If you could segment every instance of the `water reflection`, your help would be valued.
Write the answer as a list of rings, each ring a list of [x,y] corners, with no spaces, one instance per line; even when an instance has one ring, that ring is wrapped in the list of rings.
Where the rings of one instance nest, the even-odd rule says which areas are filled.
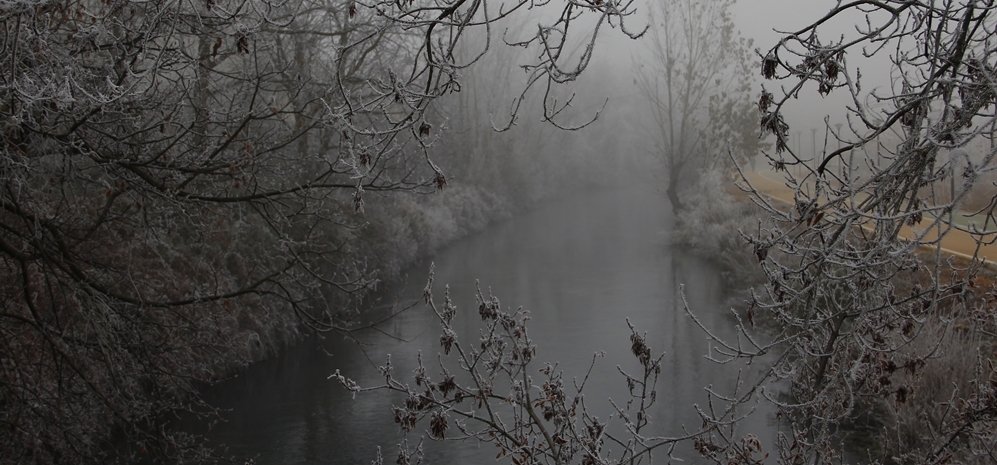
[[[636,370],[636,363],[630,353],[626,317],[647,334],[652,350],[666,352],[653,425],[655,434],[676,435],[701,426],[693,405],[705,402],[704,386],[729,386],[737,372],[704,359],[709,344],[681,308],[678,288],[684,284],[687,299],[704,323],[726,335],[734,332],[725,301],[728,295],[717,269],[707,261],[669,245],[670,218],[657,193],[631,190],[627,192],[597,192],[581,198],[552,203],[528,215],[498,225],[451,246],[434,257],[438,293],[446,282],[459,309],[456,325],[463,340],[477,340],[478,319],[474,296],[475,279],[498,295],[506,307],[523,306],[533,314],[529,329],[538,349],[538,361],[558,361],[568,377],[583,374],[594,352],[605,352],[586,391],[586,400],[605,419],[612,413],[606,398],[625,400],[626,387],[615,366]],[[230,410],[225,421],[207,433],[214,442],[228,444],[228,452],[240,460],[250,457],[267,464],[342,464],[369,463],[380,445],[388,463],[393,462],[399,436],[390,408],[399,398],[380,394],[361,395],[356,398],[326,377],[337,368],[365,385],[383,381],[375,369],[390,354],[398,375],[410,374],[420,351],[432,361],[440,350],[437,322],[428,309],[419,306],[380,326],[383,333],[368,331],[361,335],[362,346],[337,337],[297,347],[272,360],[254,366],[239,378],[212,388],[207,395],[215,405]],[[470,442],[434,442],[427,439],[427,463],[494,463],[495,449]],[[429,262],[413,267],[408,282],[388,291],[386,301],[408,302],[420,296]],[[774,429],[763,412],[741,428],[768,440]]]

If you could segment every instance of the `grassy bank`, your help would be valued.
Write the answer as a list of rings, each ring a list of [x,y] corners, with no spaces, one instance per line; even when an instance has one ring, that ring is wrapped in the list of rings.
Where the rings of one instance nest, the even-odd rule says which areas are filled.
[[[833,301],[854,316],[841,326],[826,363],[843,379],[830,379],[822,389],[831,390],[847,384],[852,391],[827,394],[840,418],[827,420],[846,459],[854,462],[900,464],[923,462],[926,456],[941,462],[978,464],[992,463],[997,419],[997,278],[994,271],[959,258],[920,250],[915,267],[880,270],[892,276],[883,286],[864,288],[859,277],[843,280],[816,298]],[[765,282],[761,260],[771,260],[770,273],[794,269],[781,267],[790,257],[775,246],[758,255],[743,236],[766,231],[768,220],[750,199],[726,188],[730,182],[717,176],[703,176],[676,228],[675,239],[724,265],[732,282],[753,286],[760,305],[745,303],[738,309],[745,321],[765,333],[789,341],[813,336],[803,328],[781,325],[785,321],[816,321],[826,311],[800,302],[787,306],[765,305],[765,299],[780,299],[784,290]],[[823,274],[846,277],[854,271],[844,265],[829,264]],[[799,391],[794,383],[784,399],[799,403],[810,391]],[[819,367],[799,367],[792,361],[784,363],[803,371]],[[872,302],[882,302],[878,310],[867,311]],[[937,455],[942,445],[946,455]]]

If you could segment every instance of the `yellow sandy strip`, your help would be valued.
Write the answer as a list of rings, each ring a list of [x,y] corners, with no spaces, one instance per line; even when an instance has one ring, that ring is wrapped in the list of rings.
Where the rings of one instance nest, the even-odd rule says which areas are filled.
[[[983,261],[987,267],[997,268],[997,244],[994,240],[997,234],[992,234],[982,237],[991,244],[979,244],[977,236],[953,228],[944,233],[940,240],[942,252],[946,254],[963,258],[968,260],[975,257]],[[772,199],[790,205],[794,205],[793,192],[783,183],[761,174],[746,172],[745,174],[754,189]],[[904,226],[901,230],[900,235],[903,239],[911,241],[923,234],[926,228]],[[933,242],[938,239],[938,228],[932,228],[920,241],[925,242]],[[920,247],[928,249],[934,249],[936,244],[924,244]]]

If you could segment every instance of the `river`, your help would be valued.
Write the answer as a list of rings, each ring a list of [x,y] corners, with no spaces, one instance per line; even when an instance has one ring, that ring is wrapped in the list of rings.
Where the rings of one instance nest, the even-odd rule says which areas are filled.
[[[479,320],[474,297],[475,279],[501,299],[503,306],[522,306],[531,312],[530,333],[537,346],[537,360],[558,362],[567,376],[582,375],[595,352],[605,352],[586,394],[586,402],[609,415],[608,397],[623,401],[627,389],[615,366],[633,367],[626,317],[647,334],[651,349],[666,352],[653,415],[655,432],[671,436],[701,426],[693,406],[705,402],[704,387],[711,385],[722,391],[730,387],[738,373],[735,367],[717,365],[704,357],[710,348],[706,338],[682,309],[679,288],[683,284],[686,298],[703,323],[724,335],[733,335],[735,324],[728,311],[736,293],[725,285],[719,269],[709,261],[670,244],[672,221],[661,192],[634,189],[614,191],[601,190],[548,204],[455,243],[434,255],[437,299],[442,300],[443,285],[449,284],[458,308],[456,324],[463,340],[477,341]],[[205,394],[210,403],[225,410],[223,421],[202,432],[240,463],[250,458],[259,464],[315,465],[371,463],[378,445],[383,449],[386,463],[394,463],[399,435],[390,407],[399,398],[374,392],[355,396],[327,377],[337,369],[365,385],[383,381],[375,368],[390,353],[397,374],[411,373],[418,351],[432,361],[440,351],[438,323],[431,311],[421,304],[373,330],[357,333],[359,343],[334,335],[301,344],[268,361],[255,364],[235,378],[211,387]],[[433,442],[427,438],[427,464],[495,464],[495,447],[466,441]],[[384,288],[379,306],[406,304],[420,298],[429,267],[429,259],[412,267],[405,282]],[[737,434],[756,433],[769,445],[775,429],[772,415],[763,408],[742,425]],[[677,452],[693,463],[702,462],[685,446]]]

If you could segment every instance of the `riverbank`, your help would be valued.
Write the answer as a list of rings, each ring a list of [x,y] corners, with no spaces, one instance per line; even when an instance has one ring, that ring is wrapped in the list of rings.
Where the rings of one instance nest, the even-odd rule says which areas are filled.
[[[246,353],[241,362],[218,368],[210,383],[201,389],[201,393],[212,392],[214,384],[233,382],[262,366],[271,366],[274,360],[288,360],[288,354],[309,353],[299,346],[315,341],[309,335],[322,334],[324,340],[345,342],[337,347],[336,352],[369,350],[360,346],[363,334],[370,334],[369,322],[383,320],[401,309],[410,307],[409,303],[392,300],[399,286],[414,285],[421,289],[425,282],[429,258],[439,251],[459,245],[469,239],[493,230],[505,230],[510,222],[521,216],[533,216],[550,205],[567,201],[567,194],[555,192],[518,192],[514,195],[495,193],[481,187],[458,185],[430,194],[370,196],[364,216],[365,223],[350,239],[352,247],[349,253],[363,259],[369,268],[376,271],[377,284],[371,287],[362,295],[342,296],[341,300],[327,299],[324,304],[338,307],[337,316],[340,327],[334,330],[327,327],[313,328],[292,312],[269,314],[263,322],[244,325],[241,331],[228,337],[245,341]],[[612,187],[595,182],[583,182],[577,190],[590,195],[613,191]],[[220,419],[217,400],[210,400],[203,407],[211,410],[207,416],[193,416],[200,421],[216,422]],[[419,310],[415,308],[387,320],[389,325]],[[238,310],[250,315],[261,309],[246,308]],[[198,454],[213,454],[210,448],[198,448]],[[483,267],[482,278],[488,274],[487,267]],[[316,359],[316,354],[304,356],[310,360]],[[466,290],[474,286],[466,281]]]
[[[914,225],[904,225],[900,231],[899,236],[905,240],[915,240],[923,244],[922,248],[933,249],[937,243],[943,253],[965,260],[970,260],[974,259],[982,261],[984,266],[997,270],[997,234],[981,235],[973,235],[963,230],[947,227],[940,233],[938,228],[932,227],[927,229]],[[783,204],[790,206],[794,205],[793,192],[782,180],[773,179],[770,175],[766,175],[759,172],[748,172],[744,175],[750,184],[759,194]]]
[[[583,377],[595,353],[601,353],[585,391],[587,408],[600,418],[614,418],[608,399],[626,399],[629,389],[615,367],[636,368],[626,318],[646,332],[649,347],[666,353],[657,397],[662,400],[654,410],[654,432],[680,434],[683,427],[701,424],[694,405],[706,403],[703,385],[726,389],[735,383],[738,369],[708,361],[709,340],[682,309],[683,295],[702,322],[727,338],[736,335],[728,305],[732,290],[714,262],[671,244],[672,219],[664,200],[651,188],[636,194],[591,188],[577,196],[553,199],[443,247],[433,257],[437,298],[441,300],[445,285],[457,309],[454,326],[457,338],[477,348],[480,320],[474,294],[475,282],[501,299],[504,309],[522,306],[530,313],[529,334],[536,345],[535,370],[549,362],[565,372],[564,380]],[[429,259],[410,268],[408,279],[381,290],[383,304],[418,305],[349,341],[333,335],[316,344],[302,344],[242,372],[239,377],[206,390],[208,400],[225,411],[225,422],[214,427],[198,426],[216,444],[228,444],[227,455],[240,462],[251,457],[259,463],[290,463],[302,465],[369,463],[380,446],[384,457],[395,458],[400,434],[391,410],[403,400],[382,392],[353,394],[326,377],[337,370],[366,386],[384,382],[383,374],[376,367],[385,363],[388,353],[397,376],[414,373],[420,352],[429,378],[440,381],[438,355],[441,351],[439,322],[423,304],[422,296]],[[494,463],[495,448],[472,441],[426,441],[426,463]],[[762,412],[747,426],[767,440],[775,438],[771,417]],[[690,443],[677,452],[685,458],[696,458]],[[459,380],[457,364],[446,363]]]
[[[509,219],[515,210],[528,207],[515,204],[509,196],[478,187],[465,185],[457,185],[431,194],[396,193],[380,196],[370,194],[364,214],[355,214],[353,220],[358,226],[349,236],[341,239],[349,246],[343,250],[342,262],[347,263],[360,262],[364,264],[369,285],[357,293],[325,294],[318,304],[334,310],[327,312],[334,317],[332,325],[309,325],[309,321],[292,312],[285,313],[286,321],[278,323],[268,334],[256,336],[259,329],[249,327],[241,336],[249,341],[262,340],[261,350],[252,354],[252,362],[273,356],[307,332],[344,332],[361,319],[361,313],[367,301],[378,293],[384,283],[396,280],[405,268],[452,242],[482,230],[494,222]]]
[[[728,179],[716,172],[705,173],[698,181],[697,188],[689,192],[686,198],[687,209],[676,218],[674,242],[690,248],[698,254],[716,262],[722,267],[724,276],[728,281],[740,283],[746,287],[755,284],[760,284],[764,277],[758,265],[758,261],[750,251],[750,246],[742,234],[752,234],[763,221],[757,208],[745,198],[731,191]]]
[[[833,310],[852,314],[847,324],[842,323],[840,337],[828,356],[839,369],[840,383],[851,386],[847,393],[836,393],[844,406],[839,420],[834,423],[836,441],[844,443],[849,458],[860,463],[907,463],[937,453],[940,443],[953,460],[962,463],[989,463],[988,458],[973,451],[974,444],[994,444],[994,433],[974,430],[991,422],[997,376],[997,319],[997,271],[993,267],[993,244],[976,244],[976,239],[961,231],[952,230],[934,245],[918,250],[918,267],[893,269],[890,279],[881,281],[875,290]],[[791,190],[778,181],[754,173],[747,178],[761,199],[780,208],[794,205]],[[698,241],[730,233],[731,217],[711,222],[696,219],[687,235]],[[779,319],[759,310],[740,309],[743,316],[775,333],[805,329],[781,326]],[[764,230],[765,218],[757,207],[753,213],[741,214],[737,223],[750,235],[758,225]],[[740,190],[717,190],[721,205],[732,200],[743,206],[754,206],[749,196]],[[818,311],[799,304],[775,309],[806,320]],[[854,282],[844,279],[838,287],[826,286],[826,294],[852,296]],[[916,237],[933,242],[939,238],[907,226],[901,233],[901,240]],[[757,295],[781,298],[779,283],[758,288]],[[775,247],[767,251],[767,260],[781,262],[784,258]],[[723,211],[740,212],[738,207],[724,206]],[[766,259],[764,254],[751,260],[757,270],[757,261]],[[721,210],[719,206],[707,206],[706,212]]]

